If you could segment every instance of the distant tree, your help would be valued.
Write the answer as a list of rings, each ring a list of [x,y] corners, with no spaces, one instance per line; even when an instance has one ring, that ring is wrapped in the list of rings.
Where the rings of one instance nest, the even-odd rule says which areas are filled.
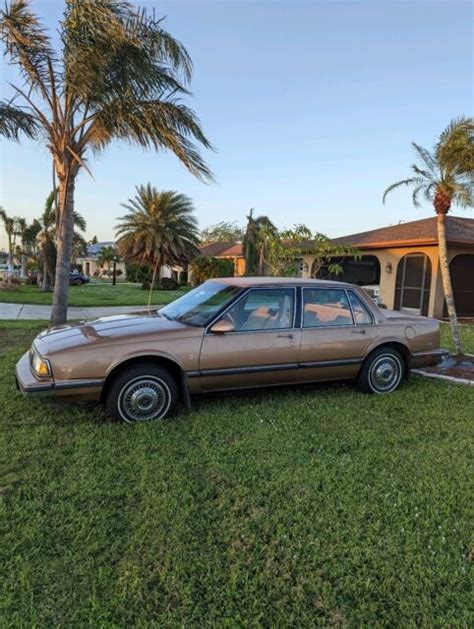
[[[119,218],[119,224],[116,231],[118,237],[117,246],[119,252],[125,259],[150,264],[153,268],[153,272],[149,296],[148,305],[151,305],[152,291],[156,281],[158,270],[164,265],[177,265],[186,266],[200,252],[197,248],[199,236],[193,203],[189,197],[174,191],[159,191],[150,185],[137,187],[135,197],[122,205],[129,213]]]
[[[19,248],[19,255],[21,259],[21,278],[26,278],[27,267],[28,259],[34,256],[36,245],[36,238],[40,230],[40,226],[37,220],[35,220],[29,225],[24,218],[17,218],[15,224],[16,234],[19,236],[21,245]]]
[[[117,255],[115,247],[111,246],[104,246],[100,251],[97,257],[97,260],[102,268],[106,264],[109,274],[111,269],[111,264]]]
[[[243,240],[245,232],[242,228],[238,226],[237,222],[229,222],[223,221],[209,226],[201,231],[201,241],[204,243],[231,242],[239,242]]]
[[[57,252],[56,243],[57,217],[55,205],[55,200],[56,192],[52,191],[47,197],[44,210],[41,216],[37,221],[39,225],[39,229],[37,237],[39,253],[38,260],[42,268],[41,288],[44,293],[50,291],[54,280],[54,272],[56,261]],[[73,212],[73,220],[75,228],[73,235],[73,249],[80,247],[80,250],[84,250],[85,242],[79,231],[86,231],[86,221],[79,213]]]
[[[263,275],[265,272],[265,260],[269,249],[272,245],[273,240],[278,237],[278,230],[269,218],[263,215],[256,218],[253,217],[253,207],[249,213],[247,226],[245,236],[243,242],[244,254],[246,262],[246,275]]]
[[[16,237],[18,232],[17,225],[17,218],[8,216],[5,210],[0,206],[0,219],[2,220],[7,237],[8,247],[8,256],[7,260],[8,270],[8,275],[11,276],[14,270],[14,258],[16,241]]]
[[[298,273],[301,262],[305,255],[313,258],[313,273],[316,278],[323,267],[333,276],[338,276],[342,271],[341,260],[347,256],[352,256],[357,258],[360,254],[357,250],[348,245],[336,245],[325,235],[318,232],[313,232],[303,224],[299,224],[290,229],[284,230],[278,233],[278,237],[273,238],[266,250],[266,256],[264,261],[268,274],[272,276],[292,276]]]
[[[440,266],[444,295],[450,321],[456,353],[461,353],[462,349],[448,260],[446,236],[446,216],[453,204],[465,208],[474,206],[474,118],[460,118],[451,122],[441,135],[431,152],[413,142],[412,145],[420,162],[411,166],[414,175],[391,185],[385,191],[383,197],[384,203],[389,193],[400,186],[409,186],[413,188],[412,201],[415,208],[420,206],[419,198],[422,194],[424,199],[431,202],[437,217],[438,242]]]
[[[8,139],[17,140],[24,134],[45,144],[52,156],[58,187],[58,218],[56,278],[51,321],[54,325],[67,321],[70,264],[73,246],[75,185],[80,168],[88,171],[87,158],[90,152],[104,150],[112,141],[122,140],[147,149],[170,150],[192,174],[202,179],[209,179],[211,175],[196,146],[210,148],[209,143],[194,112],[183,104],[179,98],[188,94],[186,87],[192,76],[192,62],[185,48],[163,28],[163,21],[125,0],[66,0],[64,16],[59,25],[58,39],[61,45],[57,47],[26,0],[10,0],[0,12],[0,35],[9,64],[18,67],[21,78],[17,85],[12,85],[13,95],[0,103],[0,133]]]

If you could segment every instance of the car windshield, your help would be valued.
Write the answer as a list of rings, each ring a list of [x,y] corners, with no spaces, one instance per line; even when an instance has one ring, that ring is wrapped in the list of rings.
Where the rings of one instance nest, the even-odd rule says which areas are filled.
[[[241,291],[241,288],[216,282],[208,281],[187,293],[159,311],[159,315],[163,316],[170,320],[175,320],[188,325],[202,327],[208,324],[217,313],[233,300],[232,299]]]

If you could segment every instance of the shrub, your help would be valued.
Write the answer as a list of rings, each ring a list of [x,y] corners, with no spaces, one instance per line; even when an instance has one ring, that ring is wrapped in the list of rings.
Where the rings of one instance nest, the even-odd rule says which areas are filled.
[[[178,282],[173,278],[167,278],[165,277],[160,280],[161,289],[164,290],[176,290],[178,287]]]
[[[126,262],[126,276],[128,281],[133,282],[140,282],[151,281],[151,269],[149,265],[141,265],[137,263],[133,262]]]
[[[18,278],[12,278],[10,279],[0,280],[0,290],[8,292],[15,292],[19,290],[20,282],[16,279]]]
[[[230,259],[221,259],[210,256],[200,256],[195,258],[191,264],[192,278],[192,283],[194,287],[209,279],[220,277],[232,277],[234,274],[234,262]]]
[[[122,269],[116,269],[116,276],[118,277],[122,275],[123,273]]]

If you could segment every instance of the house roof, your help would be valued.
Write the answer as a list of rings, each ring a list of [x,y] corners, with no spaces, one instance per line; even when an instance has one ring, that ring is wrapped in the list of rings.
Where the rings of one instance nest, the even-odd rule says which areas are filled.
[[[437,244],[437,216],[429,218],[408,222],[332,239],[335,244],[342,245],[350,245],[357,248],[370,249],[428,244]],[[446,234],[447,242],[453,244],[466,244],[474,246],[474,219],[447,215],[446,220]]]
[[[200,251],[202,255],[208,256],[221,257],[239,257],[243,256],[243,247],[242,243],[235,243],[231,241],[225,241],[227,242],[205,243],[199,246]]]
[[[87,256],[85,257],[91,258],[95,258],[100,252],[104,247],[106,247],[110,246],[115,247],[116,244],[115,241],[102,241],[97,243],[89,245],[87,248]]]

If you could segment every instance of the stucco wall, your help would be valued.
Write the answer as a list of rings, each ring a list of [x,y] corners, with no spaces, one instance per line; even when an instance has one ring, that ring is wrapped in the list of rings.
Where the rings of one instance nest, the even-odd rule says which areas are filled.
[[[428,315],[437,318],[442,318],[444,301],[442,283],[439,268],[438,246],[397,247],[378,250],[362,250],[361,255],[374,255],[380,262],[380,293],[382,301],[389,309],[393,309],[395,301],[395,289],[398,265],[405,255],[419,253],[425,254],[431,260],[431,275],[430,294],[428,310]],[[474,247],[449,245],[448,250],[449,263],[458,254],[474,254]],[[309,279],[314,256],[304,256],[305,269],[301,276]],[[392,272],[387,272],[387,266],[390,262]]]

